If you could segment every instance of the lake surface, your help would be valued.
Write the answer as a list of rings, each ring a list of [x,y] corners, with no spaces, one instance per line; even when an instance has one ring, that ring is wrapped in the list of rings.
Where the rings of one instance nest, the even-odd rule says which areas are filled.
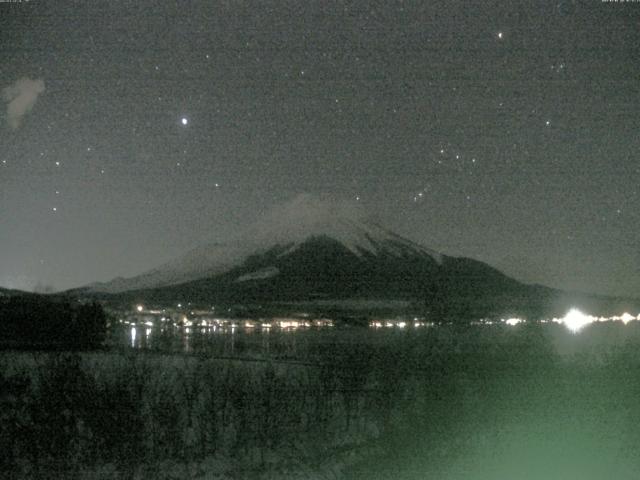
[[[599,355],[609,350],[631,344],[640,344],[640,322],[607,321],[585,325],[579,332],[559,323],[473,325],[469,326],[414,324],[390,324],[386,326],[355,327],[343,326],[265,328],[231,326],[219,327],[200,327],[133,325],[117,325],[110,333],[109,344],[116,349],[172,353],[200,354],[221,357],[276,358],[302,361],[323,356],[337,345],[396,345],[402,349],[406,343],[419,342],[421,338],[431,341],[436,337],[441,345],[451,344],[453,348],[473,351],[480,345],[498,345],[502,342],[509,342],[514,336],[526,343],[544,343],[552,353],[563,355]]]
[[[414,331],[398,328],[381,330],[364,327],[333,327],[281,328],[250,328],[228,327],[224,328],[174,327],[163,328],[144,326],[120,326],[111,333],[111,342],[117,348],[146,351],[159,351],[169,353],[203,354],[220,357],[242,357],[296,359],[312,358],[317,354],[338,344],[384,343],[419,333]]]

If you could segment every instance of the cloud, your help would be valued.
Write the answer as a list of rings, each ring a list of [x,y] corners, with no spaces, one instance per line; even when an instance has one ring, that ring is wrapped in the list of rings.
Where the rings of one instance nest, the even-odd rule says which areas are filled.
[[[296,196],[284,203],[277,205],[270,210],[245,232],[245,238],[253,238],[257,243],[266,244],[296,241],[313,234],[343,233],[343,230],[351,232],[354,224],[367,221],[370,217],[364,206],[352,199],[335,198],[330,195],[321,195],[304,193]]]
[[[7,120],[10,128],[15,129],[19,127],[23,117],[32,109],[36,102],[39,95],[44,92],[45,88],[44,80],[40,79],[36,80],[32,80],[28,78],[22,78],[17,80],[14,84],[2,90],[2,98],[7,102]]]

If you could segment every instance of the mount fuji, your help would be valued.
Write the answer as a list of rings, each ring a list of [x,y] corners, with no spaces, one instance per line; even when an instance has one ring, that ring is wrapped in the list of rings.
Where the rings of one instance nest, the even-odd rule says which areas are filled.
[[[273,210],[228,243],[213,243],[197,248],[174,260],[138,276],[90,285],[74,293],[121,301],[139,300],[170,304],[182,301],[209,304],[217,302],[249,304],[345,300],[396,300],[425,306],[432,311],[447,306],[482,313],[507,299],[511,310],[533,296],[548,296],[552,290],[544,287],[526,285],[481,262],[467,258],[448,256],[402,237],[369,220],[357,206],[302,195]]]
[[[98,292],[110,293],[170,286],[225,274],[228,278],[232,271],[238,274],[233,280],[237,283],[267,279],[281,274],[281,270],[291,266],[290,258],[301,260],[301,255],[311,256],[303,260],[307,266],[329,261],[326,249],[332,249],[335,257],[332,267],[338,269],[345,266],[341,262],[364,264],[383,260],[387,263],[393,259],[433,265],[442,263],[444,257],[437,252],[403,238],[367,220],[357,207],[318,199],[308,195],[301,195],[291,202],[273,210],[237,237],[226,243],[212,243],[197,248],[178,258],[152,270],[131,278],[118,278],[109,282],[91,284],[88,289]],[[312,259],[316,248],[322,258]]]

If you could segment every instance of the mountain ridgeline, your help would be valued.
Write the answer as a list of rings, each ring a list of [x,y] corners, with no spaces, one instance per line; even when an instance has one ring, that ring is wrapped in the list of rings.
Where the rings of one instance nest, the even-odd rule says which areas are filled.
[[[363,301],[402,301],[412,311],[438,321],[461,321],[490,317],[519,316],[529,318],[564,314],[571,306],[582,305],[593,313],[610,310],[620,303],[620,299],[570,294],[542,286],[524,284],[479,261],[468,258],[447,256],[418,244],[330,204],[315,202],[303,197],[277,214],[270,215],[229,244],[213,244],[200,247],[175,260],[139,276],[86,287],[74,293],[123,304],[139,301],[169,305],[187,301],[196,304],[260,305],[279,304],[330,305],[332,301],[358,300]]]

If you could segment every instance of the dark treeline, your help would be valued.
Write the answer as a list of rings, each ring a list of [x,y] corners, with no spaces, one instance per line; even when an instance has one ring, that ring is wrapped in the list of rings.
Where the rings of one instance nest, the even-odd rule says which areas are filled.
[[[0,346],[11,348],[60,348],[83,349],[94,348],[100,345],[104,340],[106,331],[106,314],[99,304],[72,304],[66,301],[54,301],[39,295],[15,296],[0,302]]]

